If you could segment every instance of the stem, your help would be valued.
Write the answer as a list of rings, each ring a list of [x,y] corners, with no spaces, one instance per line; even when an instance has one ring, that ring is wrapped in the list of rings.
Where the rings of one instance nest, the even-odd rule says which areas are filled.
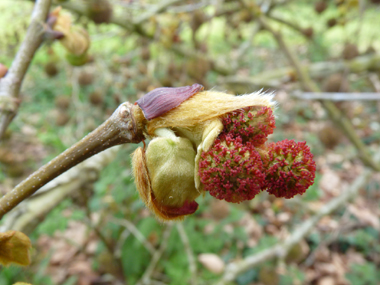
[[[44,185],[64,172],[88,158],[104,150],[116,145],[127,143],[139,143],[144,139],[141,127],[136,124],[133,112],[133,105],[126,101],[118,107],[111,117],[96,129],[81,140],[32,174],[0,199],[0,219],[8,212],[18,205],[21,202],[33,194]]]
[[[22,82],[35,53],[43,41],[44,29],[43,24],[47,17],[50,6],[50,0],[37,0],[31,18],[31,23],[27,30],[25,38],[21,45],[13,62],[6,76],[0,80],[0,106],[0,142],[7,128],[17,113],[19,105],[19,93]]]
[[[331,100],[319,100],[328,114],[335,124],[341,128],[345,134],[356,148],[358,150],[360,159],[362,160],[364,164],[372,168],[376,171],[380,171],[380,165],[373,160],[365,145],[357,134],[350,121],[335,105]],[[265,16],[262,16],[257,19],[263,27],[273,35],[279,46],[283,51],[294,68],[297,74],[302,87],[305,91],[314,92],[321,92],[317,85],[313,82],[308,73],[302,66],[297,57],[284,40],[281,34],[273,30],[271,26],[267,22]]]

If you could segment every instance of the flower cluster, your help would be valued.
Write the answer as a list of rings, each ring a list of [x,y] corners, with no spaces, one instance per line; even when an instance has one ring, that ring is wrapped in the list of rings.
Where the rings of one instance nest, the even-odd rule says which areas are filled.
[[[233,138],[231,134],[223,134],[216,139],[211,149],[202,153],[199,165],[199,169],[200,179],[204,186],[205,190],[218,199],[223,199],[229,202],[237,203],[246,200],[251,200],[259,193],[264,185],[265,178],[263,164],[260,156],[258,152],[252,144],[243,144],[241,137]]]
[[[277,197],[291,198],[297,194],[302,194],[313,184],[315,176],[316,166],[315,162],[309,148],[306,144],[306,142],[297,142],[285,139],[285,140],[275,143],[271,143],[267,145],[268,153],[268,161],[266,169],[266,181],[265,186],[267,191]]]
[[[132,162],[136,185],[141,198],[149,209],[162,221],[183,219],[187,215],[194,213],[197,209],[198,205],[195,199],[206,190],[217,199],[235,203],[253,199],[258,193],[265,190],[277,197],[290,198],[297,194],[302,194],[313,183],[315,174],[315,164],[310,150],[304,142],[297,143],[287,140],[275,143],[267,143],[268,135],[272,134],[275,127],[275,119],[273,112],[275,104],[271,94],[263,94],[259,92],[241,96],[237,96],[214,91],[204,91],[201,85],[195,84],[191,86],[172,88],[157,88],[136,101],[133,116],[135,125],[143,127],[146,137],[151,140],[147,148],[137,148],[133,155]]]
[[[278,197],[291,198],[297,194],[303,194],[310,185],[314,182],[316,166],[309,148],[305,142],[296,142],[292,140],[286,140],[275,143],[266,144],[267,136],[272,133],[275,126],[275,120],[271,109],[264,106],[254,106],[234,111],[225,115],[222,120],[224,128],[209,150],[202,153],[199,163],[199,173],[200,179],[204,186],[204,190],[209,191],[210,195],[222,200],[238,203],[245,200],[252,200],[262,189]]]
[[[224,116],[222,120],[224,128],[224,133],[231,134],[234,138],[239,137],[245,142],[250,141],[255,147],[261,145],[267,141],[268,135],[272,134],[275,127],[275,120],[272,109],[266,106],[252,106],[248,107],[228,113]]]

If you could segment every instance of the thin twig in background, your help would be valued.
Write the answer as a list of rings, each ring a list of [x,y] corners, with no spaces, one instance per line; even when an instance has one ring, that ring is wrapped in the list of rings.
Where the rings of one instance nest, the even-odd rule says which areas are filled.
[[[117,268],[117,272],[121,273],[123,272],[123,268],[122,259],[119,257],[115,255],[115,244],[114,244],[108,240],[106,236],[102,233],[101,227],[102,219],[101,219],[97,222],[93,222],[92,219],[92,215],[91,210],[89,206],[89,203],[86,203],[85,208],[86,215],[87,219],[87,225],[94,231],[96,235],[102,242],[105,246],[109,254],[113,259],[116,263]],[[124,283],[125,281],[124,274],[118,274],[119,281],[123,282]]]
[[[26,233],[32,232],[44,216],[53,209],[68,196],[75,192],[78,192],[83,186],[94,182],[99,176],[100,171],[114,160],[120,147],[114,147],[96,155],[66,172],[50,182],[40,189],[39,192],[32,196],[31,199],[25,201],[18,206],[15,210],[8,214],[2,221],[0,228],[0,232],[11,230],[17,230]]]
[[[363,72],[376,66],[380,61],[380,56],[375,54],[373,55],[363,55],[348,61],[346,60],[319,62],[307,64],[303,64],[304,69],[308,72],[310,77],[315,78],[320,78],[328,76],[332,74],[348,70],[351,72]],[[276,69],[262,72],[249,77],[247,76],[236,75],[223,77],[220,81],[221,84],[247,86],[251,89],[254,88],[258,88],[264,86],[270,86],[273,88],[279,88],[282,83],[289,82],[289,75],[294,73],[294,69],[291,65],[290,67],[283,67]]]
[[[366,146],[357,134],[350,121],[334,104],[331,100],[320,100],[322,105],[336,125],[341,129],[356,148],[363,163],[377,171],[380,171],[380,165],[374,162]],[[274,30],[268,22],[266,17],[263,15],[257,18],[263,27],[272,34],[278,45],[284,53],[295,70],[302,87],[305,91],[318,93],[320,90],[316,84],[312,80],[307,71],[302,66],[298,58],[285,41],[280,33]]]
[[[212,55],[206,55],[202,53],[196,51],[190,50],[187,47],[179,45],[173,45],[171,48],[172,51],[179,55],[190,58],[198,58],[210,62],[213,70],[223,75],[232,74],[235,71],[230,67],[223,63],[218,60],[212,60]],[[141,24],[135,25],[128,17],[124,17],[124,15],[115,15],[115,13],[111,16],[110,22],[128,30],[136,33],[143,37],[150,39],[154,39],[154,34],[150,34],[141,27]],[[86,7],[83,3],[71,1],[72,2],[61,3],[62,7],[80,15],[88,16]]]
[[[81,140],[33,173],[0,199],[0,219],[11,210],[24,200],[32,195],[43,186],[61,174],[88,158],[113,146],[128,143],[138,143],[142,141],[143,137],[141,126],[136,125],[132,117],[133,109],[132,111],[133,104],[126,102],[119,106],[109,119]]]
[[[138,17],[135,21],[133,21],[135,25],[139,25],[146,21],[150,18],[155,16],[159,13],[166,10],[169,6],[177,3],[183,1],[181,0],[165,0],[167,1],[159,2],[158,1],[159,4],[153,7],[143,14]]]
[[[282,18],[275,16],[271,14],[267,17],[275,21],[285,25],[289,27],[300,34],[308,39],[308,38],[305,34],[302,28],[295,23],[293,23]]]
[[[109,220],[110,222],[124,227],[128,229],[145,248],[153,255],[154,255],[155,251],[156,251],[152,245],[147,240],[144,236],[137,228],[134,224],[129,221],[125,219],[119,219],[112,217],[110,217]]]
[[[370,100],[380,100],[380,94],[378,93],[352,93],[324,92],[315,93],[311,92],[294,92],[293,95],[298,98],[300,99],[307,100],[324,100],[339,101]]]
[[[173,223],[169,223],[166,227],[163,233],[162,237],[162,241],[160,246],[158,250],[155,250],[155,251],[148,266],[140,280],[137,284],[140,285],[148,285],[152,284],[151,276],[154,270],[161,258],[167,247],[170,235],[173,227]]]
[[[71,84],[72,86],[72,93],[71,97],[74,104],[75,109],[76,123],[75,138],[78,139],[82,136],[84,132],[84,128],[85,114],[83,111],[83,105],[80,100],[79,96],[80,90],[79,81],[78,83],[79,71],[81,71],[77,68],[75,66],[72,70]],[[71,145],[74,142],[70,142]]]
[[[232,262],[227,265],[225,272],[221,280],[216,285],[226,285],[233,281],[241,274],[257,265],[274,258],[283,258],[295,244],[299,243],[316,225],[322,217],[330,214],[340,208],[352,198],[357,195],[360,189],[365,186],[367,180],[373,172],[366,167],[361,174],[354,180],[350,187],[339,196],[331,200],[317,212],[314,216],[303,222],[300,226],[295,229],[291,235],[287,237],[284,241],[258,253],[247,257],[240,261]],[[378,162],[380,158],[380,152],[376,156],[375,161]]]
[[[177,223],[177,229],[185,249],[188,258],[189,266],[189,270],[191,274],[191,284],[194,285],[198,284],[197,277],[197,268],[195,259],[194,254],[192,249],[187,235],[184,227],[182,223]]]
[[[243,42],[240,46],[237,52],[236,57],[236,63],[241,60],[243,56],[247,54],[248,50],[252,47],[252,42],[254,38],[260,30],[260,25],[255,25],[251,28],[250,33],[248,39]]]
[[[44,31],[44,23],[47,17],[49,11],[51,0],[37,0],[35,4],[31,18],[31,22],[28,28],[24,39],[8,72],[4,78],[0,79],[0,142],[8,126],[16,115],[20,102],[19,94],[22,82],[35,53],[43,41]]]

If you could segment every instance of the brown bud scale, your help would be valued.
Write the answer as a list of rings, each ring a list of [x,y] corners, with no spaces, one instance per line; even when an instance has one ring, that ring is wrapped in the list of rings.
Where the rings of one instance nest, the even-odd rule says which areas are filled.
[[[136,102],[143,111],[146,119],[150,120],[160,116],[166,113],[174,108],[178,106],[183,102],[204,89],[203,85],[197,84],[193,84],[192,86],[176,87],[167,87],[157,88],[148,93],[138,100]]]

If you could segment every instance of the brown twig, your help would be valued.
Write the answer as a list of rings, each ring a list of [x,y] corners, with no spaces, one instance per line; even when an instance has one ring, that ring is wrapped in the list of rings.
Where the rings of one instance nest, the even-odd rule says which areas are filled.
[[[360,138],[357,134],[350,121],[334,104],[331,100],[319,100],[333,121],[345,134],[356,148],[358,150],[359,156],[365,165],[369,166],[375,170],[380,172],[380,165],[374,162],[367,148]],[[265,29],[271,33],[295,70],[301,85],[304,90],[310,92],[321,92],[317,85],[313,82],[308,73],[302,66],[298,58],[285,41],[280,33],[274,30],[268,23],[266,17],[263,15],[257,19]]]
[[[134,109],[132,104],[125,102],[118,107],[111,117],[100,126],[80,141],[71,147],[35,172],[19,184],[11,191],[5,195],[0,200],[0,219],[8,212],[19,204],[19,203],[33,194],[44,185],[59,175],[88,158],[106,149],[116,145],[127,143],[140,143],[143,139],[142,128],[136,125],[132,113]]]
[[[19,94],[22,82],[35,53],[43,41],[44,31],[44,23],[48,14],[51,0],[37,0],[31,17],[31,22],[26,33],[25,39],[24,39],[8,72],[4,78],[0,79],[0,142],[8,126],[16,115],[19,105]]]
[[[267,17],[279,23],[283,24],[288,27],[299,33],[306,38],[309,39],[305,34],[304,31],[304,29],[299,26],[295,23],[293,23],[277,16],[271,14]]]

